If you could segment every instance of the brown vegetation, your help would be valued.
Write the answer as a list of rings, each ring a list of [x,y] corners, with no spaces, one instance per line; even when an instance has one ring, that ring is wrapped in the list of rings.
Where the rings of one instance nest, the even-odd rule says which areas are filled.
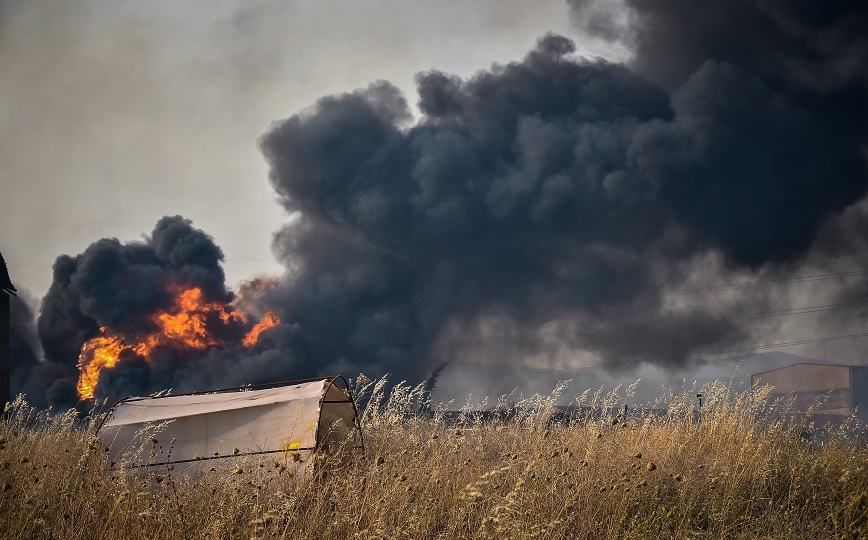
[[[20,398],[9,408],[0,428],[0,531],[4,538],[36,539],[363,538],[866,538],[868,531],[868,449],[847,439],[844,431],[833,432],[825,443],[806,443],[800,436],[803,426],[777,420],[782,404],[770,402],[762,389],[750,396],[733,394],[725,384],[703,389],[707,402],[698,416],[690,392],[670,396],[665,417],[630,415],[617,419],[590,415],[552,426],[547,412],[557,395],[521,401],[506,419],[475,422],[470,410],[453,426],[440,413],[430,417],[409,414],[422,390],[400,387],[385,399],[379,383],[359,389],[369,400],[364,413],[366,455],[347,462],[321,456],[303,479],[290,473],[291,454],[256,460],[216,460],[196,476],[165,469],[155,471],[107,470],[102,446],[94,444],[94,423],[82,426],[71,413],[53,416],[30,409]],[[590,411],[610,410],[618,395],[585,394],[580,398]]]

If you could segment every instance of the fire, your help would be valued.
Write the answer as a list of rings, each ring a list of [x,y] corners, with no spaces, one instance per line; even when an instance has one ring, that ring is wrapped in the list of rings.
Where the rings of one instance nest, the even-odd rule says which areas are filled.
[[[77,386],[78,393],[83,400],[92,398],[102,370],[113,368],[118,362],[123,351],[131,351],[148,361],[155,347],[166,346],[186,350],[206,350],[211,347],[228,347],[227,343],[208,329],[216,325],[242,327],[247,325],[250,317],[247,313],[231,305],[214,302],[206,302],[201,289],[197,287],[175,289],[175,304],[166,311],[151,315],[150,320],[156,330],[145,334],[125,335],[114,333],[105,327],[100,328],[100,334],[86,342],[82,347],[78,363],[80,374]],[[241,341],[242,347],[249,348],[255,346],[262,332],[279,324],[279,319],[270,311],[248,331]]]
[[[117,363],[124,346],[115,337],[100,335],[90,340],[83,345],[79,359],[79,365],[80,375],[77,387],[79,395],[84,399],[92,398],[94,394],[94,389],[97,383],[100,371],[104,368],[111,368]],[[107,330],[103,327],[99,330],[103,333]]]
[[[277,325],[280,322],[272,312],[268,312],[262,320],[253,327],[243,340],[242,343],[245,347],[250,348],[254,346],[257,342],[260,334],[265,330]]]
[[[208,333],[206,326],[206,318],[211,314],[215,314],[227,325],[233,318],[244,322],[248,319],[244,315],[228,306],[224,306],[217,303],[205,303],[202,298],[202,291],[198,288],[191,288],[180,293],[176,300],[177,313],[161,313],[156,316],[154,322],[160,327],[161,333],[150,336],[150,345],[154,346],[173,342],[192,349],[205,349],[212,346],[221,347],[225,345],[222,340]]]

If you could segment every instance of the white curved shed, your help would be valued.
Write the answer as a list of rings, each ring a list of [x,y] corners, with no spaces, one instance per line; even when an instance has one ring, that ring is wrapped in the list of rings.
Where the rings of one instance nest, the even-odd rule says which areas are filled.
[[[99,439],[107,448],[111,462],[132,467],[152,467],[184,463],[243,458],[247,456],[277,454],[304,462],[316,451],[339,445],[362,447],[362,437],[356,409],[347,381],[341,376],[247,387],[152,397],[130,397],[115,403],[98,432]]]

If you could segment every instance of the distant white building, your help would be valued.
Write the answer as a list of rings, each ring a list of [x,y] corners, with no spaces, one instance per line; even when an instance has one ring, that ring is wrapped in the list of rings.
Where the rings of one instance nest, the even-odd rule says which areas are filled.
[[[819,396],[825,396],[825,401],[815,409],[815,415],[842,416],[850,415],[858,406],[858,417],[868,418],[868,366],[829,365],[805,363],[799,363],[792,365],[751,375],[751,384],[772,385],[774,397],[786,397],[792,395],[795,399],[795,407],[797,411],[804,411],[813,406]]]

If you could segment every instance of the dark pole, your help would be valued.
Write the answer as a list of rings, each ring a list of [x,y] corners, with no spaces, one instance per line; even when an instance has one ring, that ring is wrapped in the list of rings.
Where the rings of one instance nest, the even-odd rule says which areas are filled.
[[[1,415],[10,397],[10,361],[9,357],[10,327],[10,296],[3,290],[0,294],[0,413]]]
[[[15,295],[16,290],[9,277],[5,261],[0,253],[0,413],[1,415],[10,398],[10,361],[9,354],[10,350],[9,346],[10,340],[10,296]]]

